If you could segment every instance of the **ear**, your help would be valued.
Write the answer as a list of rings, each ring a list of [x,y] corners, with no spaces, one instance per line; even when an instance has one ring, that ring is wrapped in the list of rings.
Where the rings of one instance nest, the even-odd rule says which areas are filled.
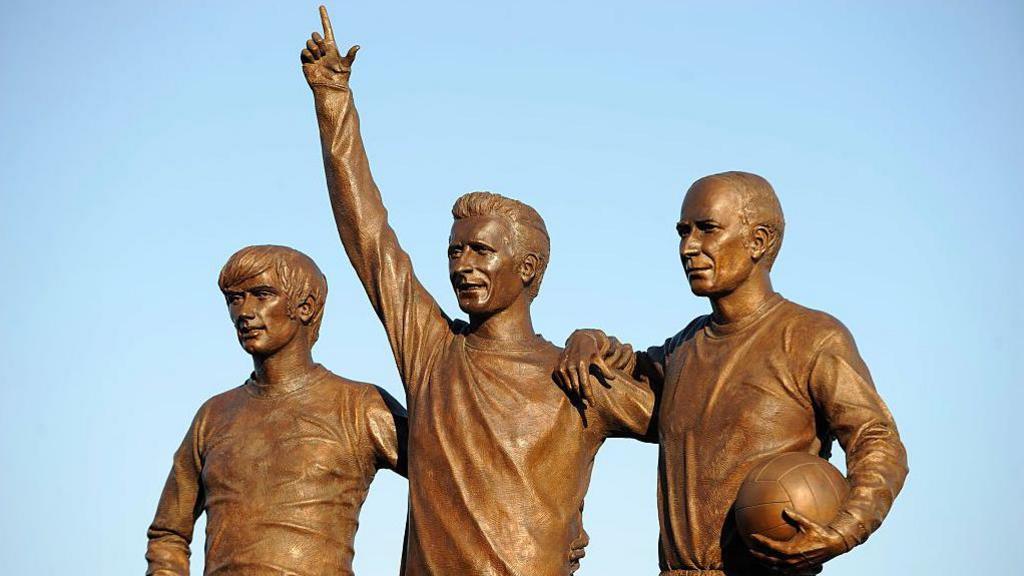
[[[776,239],[776,235],[769,227],[762,225],[756,225],[752,231],[750,240],[751,256],[755,262],[760,261],[763,257],[775,243]]]
[[[298,319],[304,324],[309,324],[314,315],[315,307],[315,300],[312,295],[306,295],[308,296],[293,309]]]
[[[535,279],[539,263],[539,259],[537,255],[529,252],[523,259],[519,268],[519,272],[524,285],[529,285]]]

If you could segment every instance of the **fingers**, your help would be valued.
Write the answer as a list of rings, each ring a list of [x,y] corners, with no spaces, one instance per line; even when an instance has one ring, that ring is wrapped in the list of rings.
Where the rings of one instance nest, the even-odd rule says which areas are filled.
[[[306,41],[306,49],[310,51],[314,55],[319,57],[325,55],[325,49],[313,39],[311,39]]]
[[[615,371],[609,368],[605,361],[600,355],[594,358],[593,363],[601,373],[603,377],[607,380],[613,380],[617,377]]]
[[[799,529],[803,532],[809,532],[822,529],[822,527],[817,523],[796,511],[786,507],[783,511],[783,516],[792,521],[798,524]]]
[[[585,405],[588,401],[587,394],[587,377],[586,364],[581,360],[570,367],[570,372],[576,392]]]
[[[750,554],[761,563],[772,568],[777,568],[783,565],[783,562],[776,558],[765,554],[756,550],[749,550]]]
[[[577,398],[579,397],[579,391],[577,383],[574,381],[572,372],[569,366],[567,359],[563,357],[560,361],[557,372],[566,392]]]
[[[300,54],[300,59],[303,64],[310,64],[315,63],[316,59],[312,53],[307,49],[303,49]]]
[[[321,5],[319,9],[325,39],[329,41],[334,41],[334,35],[330,20],[325,6]]]
[[[594,406],[594,398],[591,381],[592,382],[589,370],[589,364],[581,363],[579,368],[581,381],[581,399],[589,406]]]
[[[755,545],[755,549],[752,549],[751,552],[765,552],[770,554],[775,558],[788,556],[789,552],[787,542],[783,541],[774,540],[760,534],[753,534],[751,539]]]

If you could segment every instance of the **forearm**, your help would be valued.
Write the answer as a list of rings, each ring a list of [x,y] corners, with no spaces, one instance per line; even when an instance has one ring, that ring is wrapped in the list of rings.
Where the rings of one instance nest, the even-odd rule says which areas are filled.
[[[416,278],[410,258],[399,244],[395,233],[388,223],[386,210],[371,174],[359,129],[359,119],[347,83],[312,83],[321,138],[325,170],[331,204],[342,243],[374,309],[384,326],[406,387],[415,386],[423,376],[416,371],[423,367],[421,355],[425,343],[447,330],[448,322],[433,299]]]
[[[861,544],[878,528],[888,513],[895,498],[901,490],[908,471],[906,451],[900,439],[894,422],[883,413],[878,418],[865,422],[855,434],[841,441],[846,452],[847,468],[847,478],[850,485],[850,492],[840,512],[831,524],[845,539],[848,549]]]
[[[351,91],[345,86],[314,84],[313,91],[320,134],[325,171],[331,204],[339,235],[346,251],[362,282],[369,289],[376,279],[372,264],[380,259],[375,258],[389,239],[398,248],[394,235],[387,222],[387,213],[377,186],[373,180],[360,132],[358,116]]]
[[[840,512],[830,526],[842,535],[848,549],[863,542],[878,528],[889,511],[908,474],[907,456],[894,419],[872,382],[868,369],[859,355],[849,333],[843,328],[824,340],[810,373],[810,386],[815,403],[823,412],[831,432],[838,440],[846,455],[848,480],[850,491]]]
[[[147,575],[160,576],[188,576],[189,570],[190,546],[195,520],[202,509],[203,492],[200,487],[198,460],[190,432],[176,454],[173,467],[166,481],[154,519],[147,532],[148,542],[146,556],[148,564]]]
[[[147,533],[149,540],[146,554],[147,566],[146,576],[188,576],[190,572],[190,551],[189,540],[182,535],[152,525]]]

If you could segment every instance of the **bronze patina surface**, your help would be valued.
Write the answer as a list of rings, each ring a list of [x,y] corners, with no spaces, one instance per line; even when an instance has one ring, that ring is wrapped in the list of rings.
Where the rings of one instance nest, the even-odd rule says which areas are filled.
[[[606,437],[642,433],[649,423],[654,398],[644,387],[617,386],[597,392],[598,409],[583,412],[553,381],[553,372],[561,350],[534,332],[530,310],[549,260],[549,240],[543,219],[529,205],[494,194],[478,191],[458,198],[452,211],[455,219],[448,244],[448,271],[461,309],[468,314],[469,322],[449,318],[416,278],[408,254],[400,247],[371,174],[348,81],[358,46],[350,49],[344,57],[338,52],[326,11],[321,8],[324,36],[314,33],[302,53],[303,70],[314,95],[330,198],[342,244],[385,329],[406,390],[410,417],[409,474],[409,521],[404,571],[411,575],[563,575],[572,571],[586,539],[582,526],[582,508],[596,452]]]
[[[278,246],[250,246],[233,255],[222,270],[219,281],[240,345],[253,357],[254,373],[240,386],[211,398],[200,407],[177,452],[148,535],[148,576],[187,575],[194,522],[203,512],[207,513],[205,571],[207,575],[291,574],[297,576],[352,575],[353,542],[361,507],[376,471],[384,467],[405,474],[405,409],[383,389],[335,375],[312,360],[311,348],[316,341],[327,292],[326,280],[310,258],[292,249]]]
[[[699,317],[662,344],[635,354],[598,330],[578,331],[570,337],[558,371],[565,386],[587,398],[601,387],[591,383],[591,367],[610,380],[634,380],[653,389],[657,396],[656,424],[647,439],[660,445],[658,492],[660,527],[660,564],[663,575],[720,574],[748,576],[779,570],[792,574],[817,573],[822,563],[862,543],[881,523],[908,474],[906,455],[893,418],[878,392],[848,330],[833,316],[792,303],[773,291],[769,272],[780,248],[785,224],[779,202],[769,182],[754,174],[731,172],[700,178],[686,194],[677,226],[680,256],[692,293],[709,299],[713,313]],[[788,517],[800,530],[791,541],[772,541],[755,535],[756,546],[748,550],[736,535],[731,510],[739,488],[751,467],[766,457],[791,451],[827,455],[835,438],[845,451],[850,492],[836,519],[823,526],[794,512]]]

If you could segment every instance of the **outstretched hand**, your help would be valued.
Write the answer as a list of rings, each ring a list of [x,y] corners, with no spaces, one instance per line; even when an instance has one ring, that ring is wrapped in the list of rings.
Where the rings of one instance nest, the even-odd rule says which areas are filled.
[[[750,551],[752,555],[765,565],[782,573],[801,576],[815,574],[821,571],[821,564],[847,551],[846,544],[841,535],[834,529],[817,523],[796,511],[786,509],[782,512],[786,518],[797,524],[798,533],[789,540],[784,541],[774,540],[759,534],[752,535],[753,547]]]
[[[323,37],[317,31],[312,34],[310,39],[306,41],[306,46],[301,52],[301,61],[304,74],[310,86],[325,85],[347,88],[352,65],[359,49],[358,45],[352,46],[344,57],[340,55],[335,42],[333,30],[327,11],[323,5],[319,9],[322,23]]]
[[[631,346],[622,344],[613,337],[609,337],[599,330],[577,330],[569,338],[559,360],[555,373],[556,379],[566,391],[580,399],[584,404],[593,405],[594,399],[592,386],[591,365],[606,380],[610,381],[617,378],[617,371],[624,368],[632,357],[633,351]]]

